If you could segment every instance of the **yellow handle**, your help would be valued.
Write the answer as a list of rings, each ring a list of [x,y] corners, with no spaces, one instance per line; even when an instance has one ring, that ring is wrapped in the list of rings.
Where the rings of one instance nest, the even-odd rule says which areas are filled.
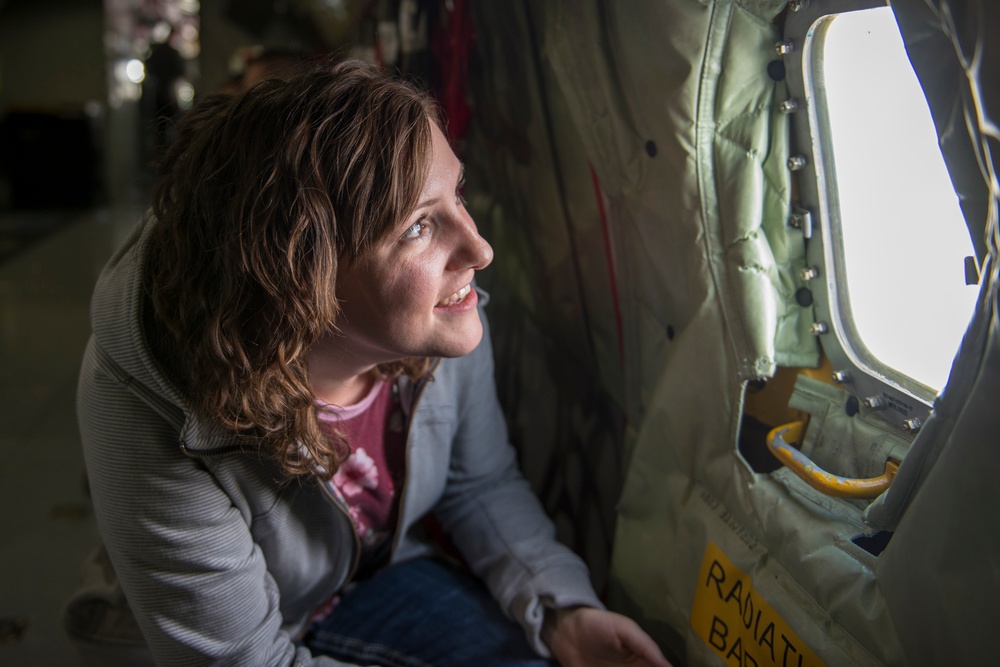
[[[856,479],[841,477],[827,472],[819,467],[800,451],[785,441],[786,433],[790,441],[797,442],[802,438],[805,425],[801,420],[773,428],[767,436],[767,445],[770,450],[782,463],[815,489],[827,495],[841,498],[864,499],[876,497],[888,489],[898,468],[899,463],[891,459],[886,461],[885,472],[879,477],[863,479]]]

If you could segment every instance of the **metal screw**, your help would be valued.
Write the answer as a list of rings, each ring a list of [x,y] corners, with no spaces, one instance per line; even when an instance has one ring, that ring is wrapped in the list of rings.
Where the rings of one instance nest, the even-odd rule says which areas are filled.
[[[888,402],[881,396],[870,396],[862,399],[862,404],[867,408],[871,410],[882,410],[888,408],[889,406]]]
[[[804,281],[810,281],[816,279],[819,275],[819,270],[817,266],[808,266],[801,269],[800,274],[800,278]]]
[[[797,98],[790,98],[780,103],[779,110],[782,114],[790,114],[798,111],[803,107]]]
[[[824,334],[828,332],[828,324],[821,322],[816,322],[811,324],[810,329],[812,335],[817,336]]]
[[[778,55],[786,55],[793,52],[795,49],[795,44],[793,40],[786,40],[775,43],[775,50]]]
[[[811,216],[811,212],[807,209],[799,206],[794,206],[788,221],[789,226],[802,230],[803,237],[807,239],[811,238],[813,228]]]
[[[797,12],[807,8],[810,3],[810,0],[790,0],[788,4],[789,9],[794,12]]]
[[[833,372],[832,377],[833,381],[838,384],[843,384],[851,381],[851,376],[849,371],[843,370],[840,370]]]
[[[922,425],[921,419],[915,418],[911,418],[903,421],[902,426],[903,430],[910,433],[915,433],[919,431]]]
[[[792,171],[797,171],[803,169],[808,163],[805,157],[801,155],[797,155],[789,157],[787,164],[788,169]]]

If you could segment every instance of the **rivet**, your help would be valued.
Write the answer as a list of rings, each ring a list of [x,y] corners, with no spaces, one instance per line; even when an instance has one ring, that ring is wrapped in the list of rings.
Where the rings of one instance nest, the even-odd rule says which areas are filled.
[[[786,77],[786,71],[785,64],[780,58],[769,62],[767,66],[767,75],[774,81],[783,81]]]
[[[859,406],[859,402],[856,396],[850,395],[845,403],[845,412],[849,417],[853,417],[858,414],[860,410]]]

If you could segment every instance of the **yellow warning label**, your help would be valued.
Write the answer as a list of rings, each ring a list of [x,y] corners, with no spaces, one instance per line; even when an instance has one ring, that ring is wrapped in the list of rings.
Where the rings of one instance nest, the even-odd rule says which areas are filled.
[[[691,625],[694,631],[720,656],[729,664],[741,667],[823,667],[824,665],[776,612],[753,588],[750,576],[735,567],[718,546],[710,541],[704,556],[691,615]]]

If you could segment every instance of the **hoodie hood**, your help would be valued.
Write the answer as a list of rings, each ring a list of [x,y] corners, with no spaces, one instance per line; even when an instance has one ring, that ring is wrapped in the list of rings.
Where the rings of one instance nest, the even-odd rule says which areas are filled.
[[[143,281],[150,236],[156,222],[152,214],[147,212],[128,239],[106,264],[96,284],[90,311],[93,343],[99,363],[110,374],[148,404],[179,431],[179,446],[186,454],[194,456],[217,454],[247,445],[256,440],[241,437],[212,422],[196,418],[189,402],[162,370],[153,357],[143,326]]]

